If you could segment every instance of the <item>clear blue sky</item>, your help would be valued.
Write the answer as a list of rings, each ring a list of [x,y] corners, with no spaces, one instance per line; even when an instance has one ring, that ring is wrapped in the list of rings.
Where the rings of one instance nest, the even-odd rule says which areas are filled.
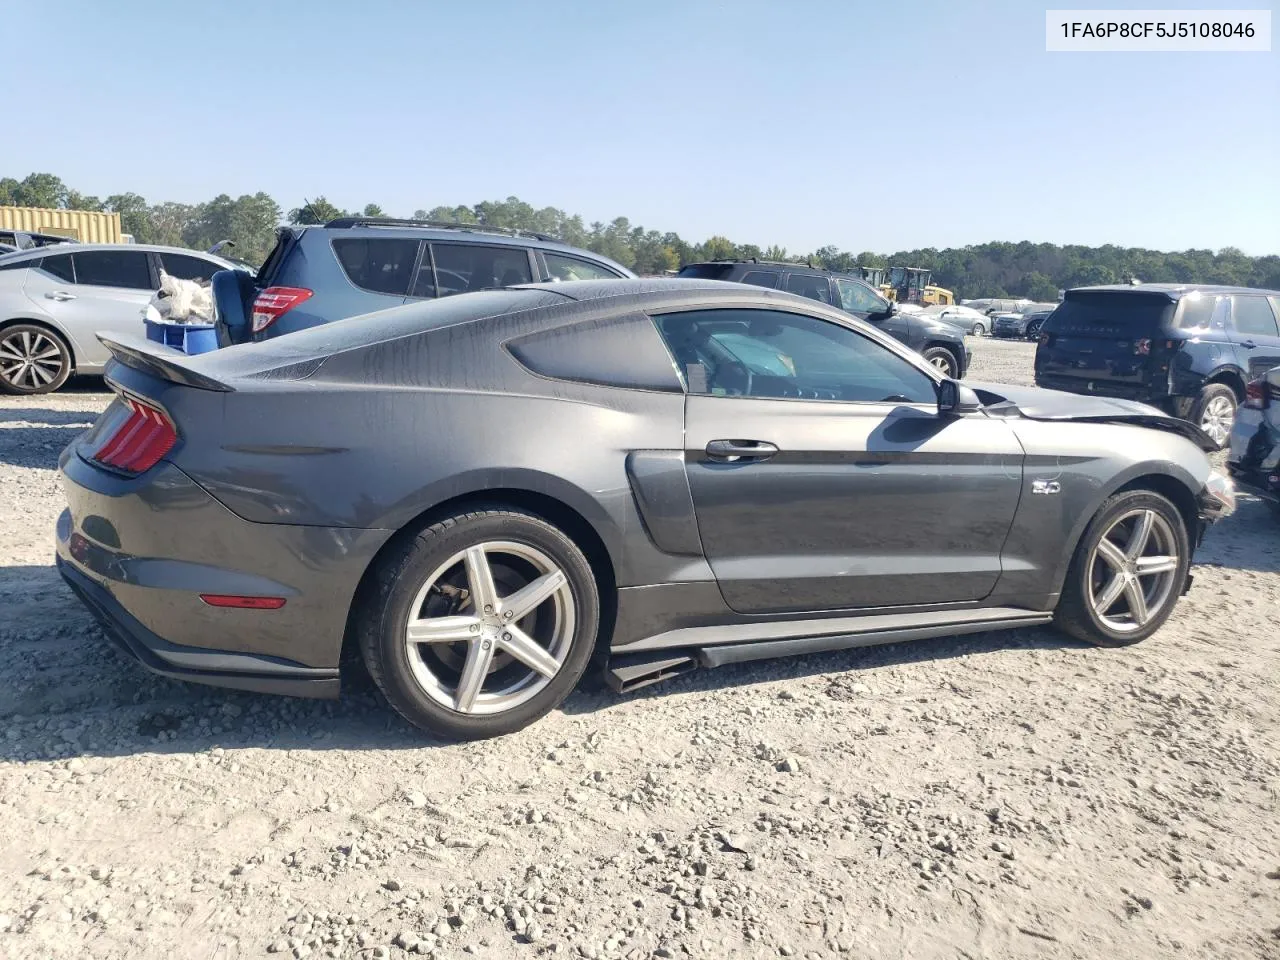
[[[855,252],[1008,240],[1134,245],[1165,249],[1235,246],[1255,255],[1280,251],[1280,43],[1268,54],[1049,54],[1044,51],[1044,10],[1063,0],[896,2],[665,2],[301,0],[180,2],[0,0],[7,82],[2,176],[50,171],[86,194],[135,191],[150,200],[203,201],[218,193],[268,192],[287,210],[320,193],[344,208],[376,202],[392,213],[513,196],[603,221],[618,216],[698,242],[711,234],[804,252],[829,243]],[[1265,8],[1272,0],[1216,4]]]

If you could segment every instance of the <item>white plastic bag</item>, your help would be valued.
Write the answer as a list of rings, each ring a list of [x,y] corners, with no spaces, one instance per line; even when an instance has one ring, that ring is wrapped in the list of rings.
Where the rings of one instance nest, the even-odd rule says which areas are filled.
[[[153,319],[150,312],[153,308],[158,317],[166,322],[179,323],[209,324],[213,322],[213,308],[210,287],[194,281],[175,278],[162,271],[160,277],[161,281],[160,288],[151,300],[146,314],[149,319]]]

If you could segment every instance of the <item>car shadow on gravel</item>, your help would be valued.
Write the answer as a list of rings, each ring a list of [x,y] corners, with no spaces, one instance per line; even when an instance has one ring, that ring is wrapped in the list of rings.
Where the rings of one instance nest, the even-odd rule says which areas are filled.
[[[792,680],[827,675],[833,683],[861,672],[925,662],[938,662],[963,657],[973,657],[1009,650],[1092,649],[1087,645],[1048,628],[1023,628],[889,644],[735,664],[709,669],[698,669],[691,673],[626,695],[618,695],[609,690],[576,693],[562,708],[566,713],[592,713],[611,703],[629,699],[656,699],[675,694],[708,693],[763,683]]]
[[[99,415],[94,411],[53,409],[45,407],[11,406],[0,400],[0,429],[11,423],[38,425],[49,427],[70,426],[89,427]]]

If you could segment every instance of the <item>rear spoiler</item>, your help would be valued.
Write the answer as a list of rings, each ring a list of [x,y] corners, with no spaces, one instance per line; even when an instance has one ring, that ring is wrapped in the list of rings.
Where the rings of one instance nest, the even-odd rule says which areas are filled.
[[[163,380],[199,389],[222,392],[234,392],[234,387],[187,367],[188,356],[180,351],[137,336],[98,334],[98,338],[111,353],[115,361],[123,365]]]

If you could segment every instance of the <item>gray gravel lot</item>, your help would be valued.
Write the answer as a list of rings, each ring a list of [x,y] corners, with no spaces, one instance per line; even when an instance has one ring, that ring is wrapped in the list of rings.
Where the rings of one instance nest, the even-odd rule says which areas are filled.
[[[0,957],[483,957],[1164,958],[1280,958],[1280,746],[1280,526],[1253,500],[1211,532],[1198,556],[1195,586],[1159,635],[1127,651],[1084,648],[1045,628],[926,642],[700,672],[627,699],[588,689],[531,729],[499,741],[462,745],[432,744],[392,715],[357,675],[338,704],[295,701],[206,689],[154,678],[115,653],[54,574],[51,530],[62,505],[54,468],[59,450],[106,405],[100,379],[46,399],[0,398],[0,933]],[[977,340],[972,378],[1029,383],[1032,344]]]

